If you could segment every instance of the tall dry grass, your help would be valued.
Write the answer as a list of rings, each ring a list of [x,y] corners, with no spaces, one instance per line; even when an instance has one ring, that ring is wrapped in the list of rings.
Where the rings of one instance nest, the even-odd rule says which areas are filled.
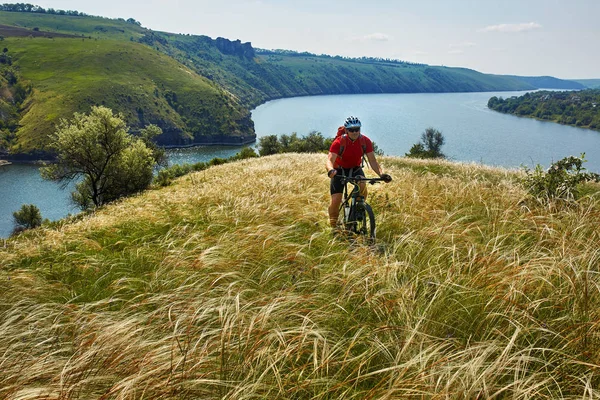
[[[324,155],[292,155],[269,156],[220,166],[182,178],[175,186],[142,194],[55,229],[39,229],[12,240],[0,252],[0,397],[10,399],[116,399],[277,398],[318,399],[473,398],[600,398],[598,286],[600,204],[597,197],[584,198],[578,205],[556,207],[537,205],[514,183],[517,172],[444,162],[384,158],[382,163],[395,182],[371,188],[369,201],[377,214],[379,240],[375,247],[331,235],[327,227],[328,182],[324,172]]]

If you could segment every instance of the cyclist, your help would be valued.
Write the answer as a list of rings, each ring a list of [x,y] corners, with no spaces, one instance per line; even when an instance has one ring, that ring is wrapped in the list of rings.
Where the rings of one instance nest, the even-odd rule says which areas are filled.
[[[330,185],[331,202],[328,209],[331,228],[336,229],[338,220],[340,205],[342,200],[344,185],[340,177],[341,175],[357,177],[358,176],[364,176],[362,165],[363,156],[366,155],[368,162],[374,172],[388,183],[392,180],[391,176],[382,172],[381,168],[375,156],[372,141],[366,136],[361,134],[361,123],[358,118],[351,116],[345,120],[343,128],[343,133],[337,136],[330,147],[326,164],[328,177],[331,178]],[[360,193],[362,197],[366,198],[367,194],[366,182],[360,182]]]

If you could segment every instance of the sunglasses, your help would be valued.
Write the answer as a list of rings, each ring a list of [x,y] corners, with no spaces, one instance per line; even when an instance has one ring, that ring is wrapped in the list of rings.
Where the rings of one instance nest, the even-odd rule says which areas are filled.
[[[348,128],[347,130],[352,133],[359,132],[360,132],[360,128]]]

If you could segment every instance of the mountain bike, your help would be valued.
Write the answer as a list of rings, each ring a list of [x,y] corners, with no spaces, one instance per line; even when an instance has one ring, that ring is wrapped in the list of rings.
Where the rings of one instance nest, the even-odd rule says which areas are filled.
[[[376,226],[374,213],[371,207],[360,194],[359,182],[365,182],[372,184],[385,181],[383,178],[375,178],[355,177],[339,176],[344,185],[343,200],[340,206],[340,214],[341,224],[345,231],[358,235],[363,235],[368,238],[373,243],[376,236]],[[348,184],[354,186],[349,193]]]

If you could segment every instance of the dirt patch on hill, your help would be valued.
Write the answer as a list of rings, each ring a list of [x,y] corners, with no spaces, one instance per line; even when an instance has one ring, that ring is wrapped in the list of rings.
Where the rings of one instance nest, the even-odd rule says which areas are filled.
[[[24,28],[4,25],[0,25],[0,35],[6,37],[43,37],[50,38],[59,37],[80,38],[81,36],[72,35],[53,32],[48,32],[31,29]]]

